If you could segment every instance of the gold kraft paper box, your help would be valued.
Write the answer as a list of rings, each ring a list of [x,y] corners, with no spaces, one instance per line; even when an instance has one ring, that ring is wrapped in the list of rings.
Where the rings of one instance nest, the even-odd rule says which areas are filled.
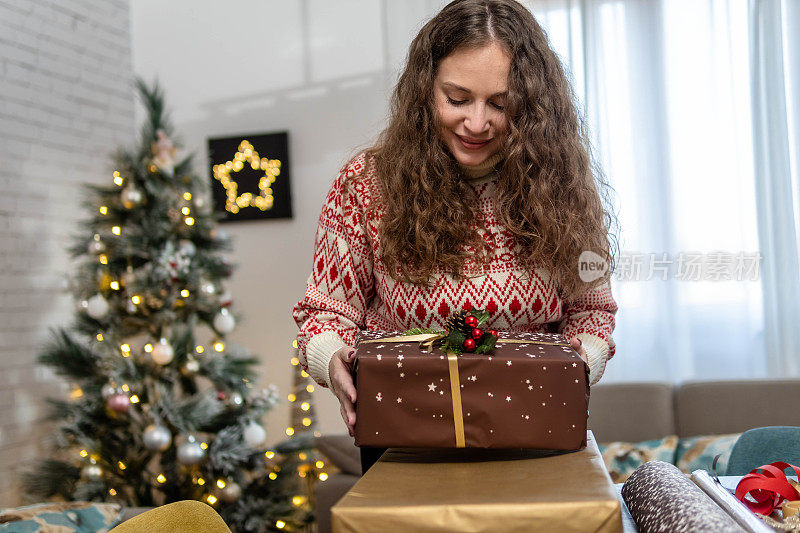
[[[547,456],[532,450],[432,449],[390,448],[332,509],[332,528],[335,533],[442,532],[464,531],[477,532],[550,532],[555,531],[622,532],[620,503],[591,432],[587,432],[587,447],[577,452]]]

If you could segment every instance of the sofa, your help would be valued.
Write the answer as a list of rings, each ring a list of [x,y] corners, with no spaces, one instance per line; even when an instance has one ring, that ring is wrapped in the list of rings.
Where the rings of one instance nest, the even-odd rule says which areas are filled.
[[[591,388],[588,425],[601,445],[611,443],[638,443],[671,437],[675,440],[717,435],[735,435],[755,427],[783,425],[800,426],[800,411],[793,407],[800,398],[800,379],[764,380],[739,381],[694,381],[677,384],[663,382],[600,384]],[[360,477],[360,454],[351,437],[343,435],[322,435],[317,440],[318,449],[338,471],[323,482],[317,483],[315,490],[315,503],[319,533],[327,533],[331,530],[330,509],[352,486]]]

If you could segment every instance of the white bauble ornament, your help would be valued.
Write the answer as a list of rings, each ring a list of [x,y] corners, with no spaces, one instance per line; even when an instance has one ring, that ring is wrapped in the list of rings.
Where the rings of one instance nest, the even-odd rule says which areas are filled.
[[[266,433],[264,428],[260,425],[254,422],[250,422],[245,428],[243,433],[243,437],[246,444],[251,447],[256,448],[262,445],[266,438]]]
[[[213,321],[213,325],[216,330],[221,333],[228,333],[232,331],[235,327],[235,320],[233,316],[229,313],[227,309],[223,308],[215,317]]]
[[[177,453],[177,458],[180,463],[186,465],[192,465],[200,463],[205,456],[205,452],[199,443],[194,440],[190,440],[178,446]]]
[[[242,395],[236,392],[235,392],[230,395],[230,402],[235,405],[242,405],[243,401],[244,401]]]
[[[172,440],[172,435],[168,428],[159,424],[152,424],[146,428],[143,434],[143,441],[144,445],[148,450],[155,451],[164,451],[168,449]]]
[[[86,466],[82,469],[82,476],[86,479],[93,481],[97,481],[101,479],[103,472],[101,467],[95,464],[91,464]]]
[[[110,384],[105,384],[101,389],[101,395],[104,399],[108,399],[109,397],[117,393],[115,387]]]
[[[98,294],[93,296],[88,300],[86,308],[87,314],[94,319],[100,319],[106,316],[109,310],[109,305],[105,298],[102,295]]]
[[[143,195],[140,190],[131,185],[123,189],[120,194],[120,198],[123,205],[126,209],[132,209],[137,206],[140,205],[143,199]]]
[[[224,502],[228,503],[232,503],[237,501],[241,497],[242,491],[240,486],[236,483],[232,481],[228,481],[225,486],[225,487],[220,490],[220,497]]]
[[[165,365],[171,362],[174,356],[174,350],[165,338],[161,338],[158,343],[154,344],[151,354],[152,359],[156,364]]]

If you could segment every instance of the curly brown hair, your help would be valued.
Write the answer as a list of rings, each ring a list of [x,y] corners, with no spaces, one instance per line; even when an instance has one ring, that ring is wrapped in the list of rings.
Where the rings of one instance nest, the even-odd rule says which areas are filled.
[[[366,154],[373,156],[384,214],[380,226],[381,259],[391,275],[409,283],[428,284],[434,271],[448,272],[455,278],[463,277],[462,268],[467,260],[487,261],[492,249],[478,234],[476,224],[483,224],[479,210],[471,201],[475,195],[460,173],[458,165],[442,138],[434,101],[434,80],[440,61],[458,49],[499,42],[511,58],[505,111],[509,127],[502,151],[505,157],[499,169],[494,207],[497,220],[515,235],[524,268],[547,267],[559,287],[563,298],[570,299],[596,284],[586,284],[579,278],[578,257],[586,249],[603,256],[610,268],[602,283],[610,276],[616,239],[611,230],[617,219],[604,205],[610,187],[592,159],[587,132],[576,110],[574,94],[557,56],[550,47],[546,35],[529,10],[514,0],[456,0],[447,5],[421,29],[410,45],[407,62],[392,95],[389,124]]]

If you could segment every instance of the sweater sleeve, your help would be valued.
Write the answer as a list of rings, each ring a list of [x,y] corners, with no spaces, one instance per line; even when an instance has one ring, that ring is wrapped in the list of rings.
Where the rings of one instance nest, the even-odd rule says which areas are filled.
[[[354,159],[340,171],[326,197],[319,221],[315,239],[313,267],[307,282],[305,296],[293,306],[292,315],[299,328],[297,336],[300,364],[320,386],[330,389],[329,363],[333,353],[343,346],[352,346],[360,329],[364,329],[366,310],[373,294],[372,251],[367,232],[365,218],[357,197],[359,188],[347,182],[364,168],[363,155]]]
[[[593,385],[598,382],[604,372],[607,361],[615,354],[615,346],[612,335],[615,325],[615,315],[618,307],[612,296],[609,281],[585,292],[573,301],[565,304],[563,318],[558,329],[567,339],[579,338],[586,353],[590,370],[590,384]]]

